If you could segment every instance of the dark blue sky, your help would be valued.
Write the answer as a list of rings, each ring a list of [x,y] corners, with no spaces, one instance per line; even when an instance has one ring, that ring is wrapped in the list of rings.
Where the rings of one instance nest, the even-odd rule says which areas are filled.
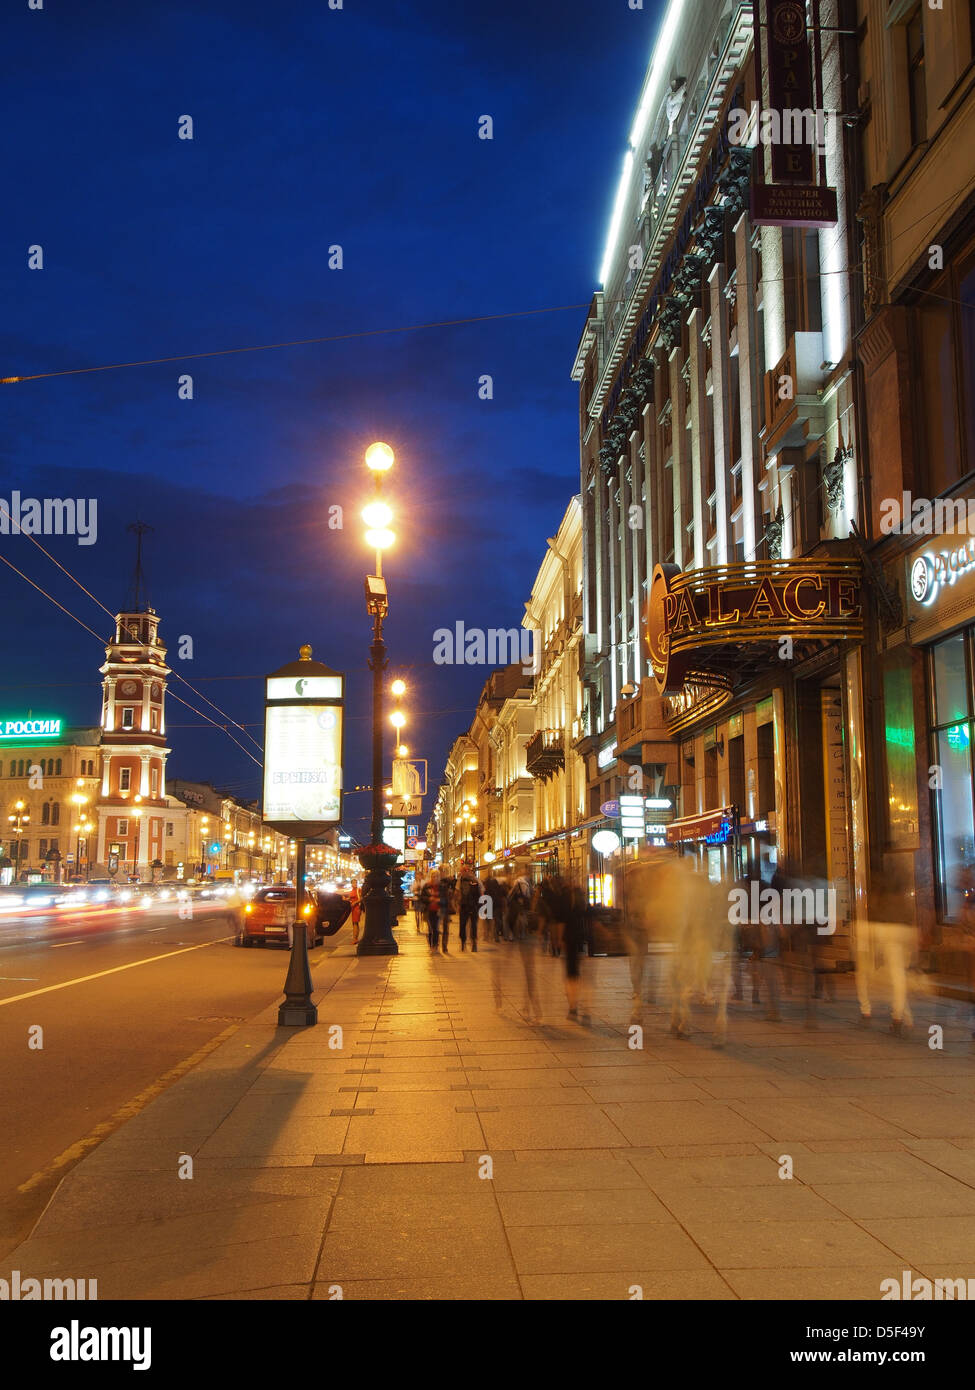
[[[588,302],[594,288],[625,141],[654,38],[658,4],[633,12],[624,0],[347,0],[340,11],[319,0],[274,5],[262,0],[89,0],[28,11],[25,0],[5,13],[5,214],[0,225],[0,376],[22,375]],[[263,690],[259,678],[311,641],[316,657],[348,673],[346,786],[369,781],[369,718],[363,576],[370,565],[358,513],[369,487],[361,455],[373,438],[389,441],[398,457],[389,485],[399,540],[388,558],[390,671],[409,675],[410,753],[428,757],[435,788],[450,741],[469,724],[486,668],[434,666],[432,633],[440,626],[517,627],[545,546],[578,484],[578,399],[569,371],[586,312],[581,308],[523,318],[40,380],[0,388],[0,495],[97,498],[98,544],[42,537],[49,550],[113,611],[124,599],[134,559],[127,521],[147,520],[146,575],[174,667],[260,738]],[[4,566],[0,566],[0,710],[59,713],[75,723],[97,722],[99,644]],[[171,701],[169,771],[259,794],[259,770],[225,737]],[[0,537],[1,552],[101,634],[107,618],[25,538]],[[361,835],[369,797],[349,796],[345,823]],[[180,634],[194,637],[194,661],[174,659]],[[345,507],[345,530],[328,530],[328,507]],[[177,378],[192,373],[194,400],[178,400]],[[43,246],[44,270],[27,269],[27,248]],[[480,375],[494,377],[494,400],[477,399]],[[494,140],[477,139],[478,117],[493,117]],[[177,139],[179,117],[193,116],[194,140]],[[328,269],[328,246],[342,245],[344,269]]]

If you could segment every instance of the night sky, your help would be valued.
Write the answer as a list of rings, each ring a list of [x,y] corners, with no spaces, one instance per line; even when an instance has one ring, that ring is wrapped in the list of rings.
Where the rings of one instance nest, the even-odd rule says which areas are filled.
[[[543,550],[578,485],[578,392],[569,375],[586,307],[594,289],[625,143],[662,5],[632,11],[625,0],[403,0],[268,2],[264,0],[46,0],[42,12],[15,0],[4,11],[6,214],[0,223],[0,377],[169,357],[177,361],[0,386],[0,495],[97,498],[97,544],[41,536],[42,544],[113,612],[125,601],[135,554],[127,522],[147,520],[145,575],[173,668],[261,739],[263,677],[311,642],[316,658],[348,673],[345,786],[368,782],[370,715],[363,577],[371,565],[358,513],[371,487],[362,452],[376,438],[389,442],[398,458],[387,487],[399,540],[388,554],[390,673],[410,680],[405,739],[413,756],[427,756],[434,793],[450,742],[469,725],[488,668],[434,666],[432,632],[441,626],[518,627]],[[0,714],[57,714],[74,723],[98,723],[100,644],[0,564]],[[261,771],[229,738],[171,699],[169,772],[259,796]],[[111,620],[25,538],[0,535],[0,552],[100,634],[109,636]],[[184,354],[368,332],[376,336],[189,361]],[[552,309],[549,313],[389,335],[405,325]],[[348,796],[345,826],[365,838],[369,796]],[[175,659],[182,634],[193,636],[194,660]],[[27,269],[29,246],[43,246],[44,270]],[[477,139],[478,117],[493,117],[494,140]],[[178,376],[193,375],[193,400],[178,399]],[[493,376],[494,400],[478,400],[480,375]],[[175,679],[169,688],[224,722]],[[344,507],[344,530],[327,527],[332,505]],[[177,138],[182,115],[193,117],[193,140]],[[343,269],[328,269],[331,245],[342,246]]]

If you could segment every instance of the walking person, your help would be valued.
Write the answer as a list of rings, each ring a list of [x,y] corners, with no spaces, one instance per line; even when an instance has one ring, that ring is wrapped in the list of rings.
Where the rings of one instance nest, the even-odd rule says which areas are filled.
[[[525,1003],[522,1011],[529,1022],[541,1025],[542,1017],[536,979],[536,958],[538,934],[538,919],[531,909],[532,894],[527,878],[520,876],[514,883],[508,897],[508,921],[525,976]]]
[[[490,921],[493,932],[488,932],[495,942],[502,940],[503,931],[504,901],[504,890],[502,885],[491,872],[483,883],[483,891],[490,901],[491,913]]]
[[[565,962],[565,988],[568,1004],[568,1019],[573,1020],[579,1019],[581,1006],[581,1021],[587,1024],[591,1023],[588,993],[583,994],[582,960],[588,937],[588,903],[580,888],[574,884],[563,884],[561,890],[557,890],[553,908],[563,920],[562,943]]]
[[[483,889],[480,882],[469,867],[464,865],[458,884],[459,931],[462,953],[466,948],[468,926],[470,930],[471,949],[474,954],[477,950],[477,937],[478,915]]]
[[[422,887],[419,898],[420,909],[426,921],[429,947],[435,953],[438,947],[440,910],[439,883],[434,875]]]
[[[361,894],[357,880],[353,885],[350,897],[351,906],[352,936],[353,946],[358,942],[362,907]]]
[[[440,918],[441,948],[443,954],[448,954],[448,938],[450,919],[456,905],[456,880],[448,877],[440,879]]]

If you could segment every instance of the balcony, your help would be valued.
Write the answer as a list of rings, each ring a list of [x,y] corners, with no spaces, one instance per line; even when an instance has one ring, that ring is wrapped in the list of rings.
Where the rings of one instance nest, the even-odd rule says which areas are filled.
[[[564,731],[551,729],[537,731],[526,744],[526,764],[529,774],[535,778],[546,780],[564,767]]]

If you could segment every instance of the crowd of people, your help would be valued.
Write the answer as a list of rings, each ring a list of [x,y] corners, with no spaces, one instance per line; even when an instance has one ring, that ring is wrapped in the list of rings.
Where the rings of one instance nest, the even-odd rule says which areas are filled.
[[[466,865],[456,877],[434,873],[421,885],[413,901],[417,930],[425,929],[431,952],[449,953],[451,925],[456,918],[460,950],[477,952],[479,933],[481,940],[514,944],[524,978],[526,1015],[535,1022],[542,1022],[535,961],[537,953],[546,951],[563,959],[569,1018],[589,1021],[588,999],[582,997],[582,958],[586,949],[589,926],[589,903],[580,885],[558,874],[550,874],[534,885],[522,874],[490,874],[481,879]],[[494,975],[496,1001],[500,1005],[502,988],[500,958],[496,956]]]
[[[783,996],[794,996],[807,1027],[817,1027],[817,1001],[833,995],[835,974],[825,949],[833,928],[819,910],[827,892],[780,868],[768,884],[761,884],[761,912],[756,912],[758,884],[715,882],[689,857],[661,849],[628,866],[616,928],[629,957],[632,998],[630,1023],[641,1023],[648,1002],[667,1008],[672,1036],[688,1037],[692,1004],[704,1005],[711,1017],[711,1037],[717,1047],[726,1042],[729,1001],[735,999],[762,1008],[765,1021],[780,1021]],[[466,865],[456,877],[435,872],[417,887],[413,903],[417,930],[426,932],[430,952],[477,951],[479,942],[510,943],[514,951],[494,953],[494,992],[499,1009],[513,959],[518,958],[524,993],[523,1015],[533,1022],[542,1022],[535,960],[542,953],[561,958],[569,1020],[590,1022],[590,999],[583,960],[592,937],[593,908],[578,880],[553,872],[534,883],[518,872],[479,877]],[[878,920],[857,924],[855,986],[861,1024],[870,1025],[873,1001],[882,996],[889,1004],[891,1031],[898,1035],[912,1026],[909,992],[919,983],[910,969],[915,931],[906,921],[900,885],[890,884]],[[791,894],[809,910],[783,919],[780,905]]]

